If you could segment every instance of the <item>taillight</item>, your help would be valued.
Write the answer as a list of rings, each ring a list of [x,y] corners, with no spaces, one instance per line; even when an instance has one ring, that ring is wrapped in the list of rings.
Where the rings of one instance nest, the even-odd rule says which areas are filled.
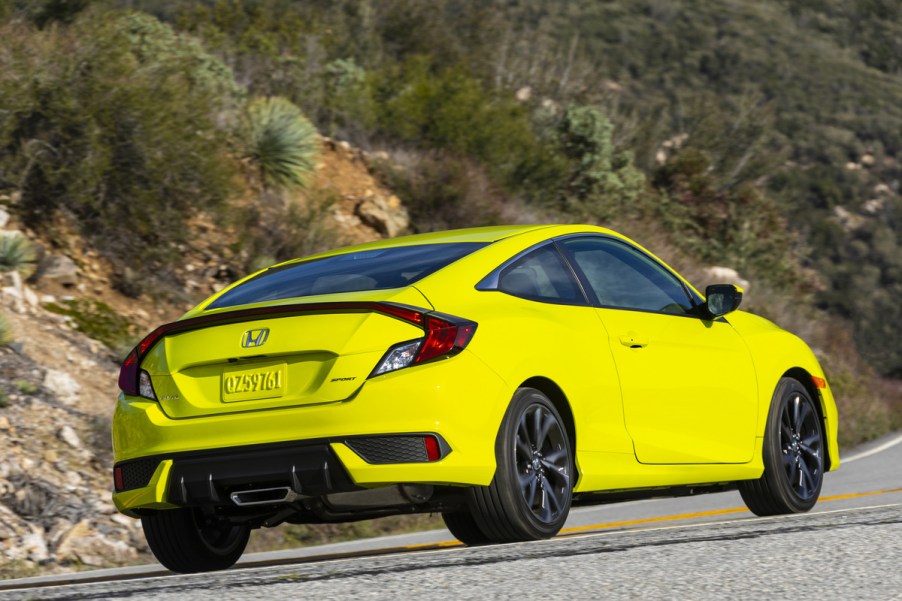
[[[157,400],[152,385],[150,375],[145,371],[140,369],[140,362],[156,341],[160,339],[165,332],[161,332],[161,328],[159,328],[143,339],[127,356],[120,367],[118,383],[119,387],[125,394],[144,397],[153,400]]]
[[[415,359],[415,363],[420,363],[463,350],[469,342],[475,332],[476,323],[453,323],[434,317],[429,317],[427,324],[427,334],[419,353]]]
[[[445,315],[440,317],[429,314],[421,315],[420,323],[424,322],[425,338],[400,343],[390,348],[377,365],[370,377],[404,368],[409,366],[452,356],[462,351],[469,343],[475,333],[476,323]]]
[[[138,375],[139,370],[138,365],[139,360],[136,348],[131,351],[121,365],[118,383],[121,390],[125,393],[131,395],[138,395],[139,388]]]

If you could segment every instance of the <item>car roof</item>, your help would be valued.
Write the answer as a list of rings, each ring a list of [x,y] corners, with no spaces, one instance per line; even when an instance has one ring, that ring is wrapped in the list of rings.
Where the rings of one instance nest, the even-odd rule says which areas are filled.
[[[529,224],[531,225],[512,225],[477,227],[424,233],[384,239],[360,245],[339,250],[392,247],[425,244],[445,243],[478,242],[489,243],[513,236],[546,228],[553,226]]]
[[[615,232],[599,226],[559,224],[522,224],[520,225],[508,225],[480,227],[433,232],[383,239],[358,245],[343,247],[288,261],[288,263],[352,252],[426,244],[463,243],[471,242],[478,243],[490,243],[520,235],[545,230],[549,238],[570,233],[585,232],[604,233],[623,237]]]

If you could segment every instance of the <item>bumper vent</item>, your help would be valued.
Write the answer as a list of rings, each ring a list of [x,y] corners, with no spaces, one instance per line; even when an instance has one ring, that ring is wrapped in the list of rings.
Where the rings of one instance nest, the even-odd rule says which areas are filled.
[[[148,485],[159,463],[159,459],[153,458],[148,459],[141,459],[124,462],[117,464],[115,469],[120,471],[122,488],[116,487],[119,492],[143,487]]]
[[[437,460],[445,456],[450,450],[444,441],[432,435],[428,436],[435,447],[431,450],[423,435],[418,436],[395,436],[345,439],[344,443],[368,463],[378,464],[423,463]]]

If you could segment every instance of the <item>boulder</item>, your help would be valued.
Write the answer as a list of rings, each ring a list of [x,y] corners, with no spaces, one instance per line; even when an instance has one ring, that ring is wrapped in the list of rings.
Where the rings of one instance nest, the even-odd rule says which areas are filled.
[[[37,562],[43,562],[50,558],[46,542],[42,531],[35,526],[32,531],[23,537],[20,544],[25,556],[32,561]]]
[[[46,255],[39,265],[37,278],[54,281],[65,287],[70,287],[75,286],[78,282],[78,268],[73,261],[69,257],[62,255]]]
[[[721,266],[716,266],[705,269],[705,272],[710,279],[718,283],[729,283],[738,286],[747,292],[750,287],[750,282],[742,277],[735,269]]]
[[[67,404],[72,404],[78,401],[81,387],[79,383],[67,372],[56,370],[47,370],[42,384],[63,402]]]
[[[379,195],[373,195],[365,198],[356,207],[355,212],[362,222],[377,230],[382,236],[394,237],[404,231],[409,225],[409,214],[395,195],[387,199]]]
[[[70,425],[66,425],[58,430],[57,434],[58,438],[73,448],[81,448],[82,444],[75,430]]]
[[[76,560],[86,565],[97,566],[105,566],[111,563],[119,564],[137,558],[137,551],[130,545],[122,541],[112,540],[91,528],[86,520],[82,520],[61,537],[54,553],[55,558],[59,561]]]

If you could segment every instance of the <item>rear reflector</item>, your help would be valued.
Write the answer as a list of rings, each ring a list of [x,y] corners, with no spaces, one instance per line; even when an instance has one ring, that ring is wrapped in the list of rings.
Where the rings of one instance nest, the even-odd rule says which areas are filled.
[[[114,467],[114,484],[116,492],[122,492],[125,488],[123,478],[122,468],[119,466]]]
[[[423,440],[425,446],[428,462],[436,461],[441,458],[441,451],[437,439],[433,436],[425,436]]]

